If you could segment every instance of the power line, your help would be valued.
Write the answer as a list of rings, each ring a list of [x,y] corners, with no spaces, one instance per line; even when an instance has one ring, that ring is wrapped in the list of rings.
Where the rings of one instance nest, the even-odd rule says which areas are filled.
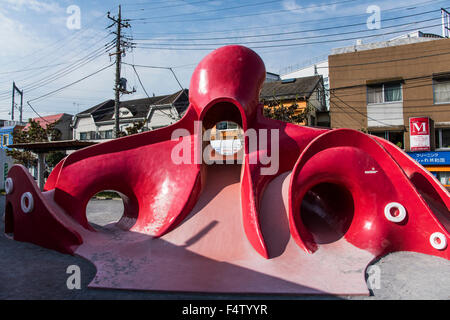
[[[220,15],[215,17],[196,19],[174,20],[155,20],[155,17],[152,19],[156,21],[137,21],[137,23],[146,24],[151,24],[165,22],[175,23],[180,22],[192,22],[207,21],[214,20],[214,21],[227,19],[234,18],[241,18],[250,16],[254,16],[269,15],[295,11],[308,9],[313,8],[317,8],[326,7],[339,4],[352,2],[357,0],[345,0],[321,5],[311,6],[302,8],[294,9],[272,10],[270,11],[253,13],[249,14],[245,14],[230,16],[224,16]],[[188,15],[190,14],[185,14]]]
[[[106,53],[108,49],[110,49],[112,45],[108,46],[102,50],[94,53],[89,56],[78,61],[76,65],[72,65],[70,69],[64,70],[64,69],[57,72],[49,77],[53,77],[49,79],[45,79],[33,84],[30,89],[26,90],[29,92],[48,84],[69,74],[77,70],[81,67],[89,63],[102,56]]]
[[[387,62],[398,61],[412,60],[419,59],[433,57],[442,55],[446,55],[450,54],[450,52],[445,52],[443,53],[425,56],[421,56],[412,58],[408,58],[393,60]],[[354,85],[344,86],[332,88],[328,89],[331,91],[333,90],[346,89],[356,88],[359,87],[368,85],[366,84],[356,84]],[[433,75],[428,75],[424,76],[420,76],[407,78],[402,79],[403,81],[412,80],[416,80],[428,78],[433,77]]]
[[[70,65],[50,75],[25,86],[24,87],[27,92],[31,92],[50,83],[67,75],[77,70],[81,67],[93,61],[104,54],[109,48],[112,45],[110,44],[104,48],[100,48],[95,50],[86,56],[76,61]],[[0,95],[6,95],[8,93],[4,93]]]
[[[213,44],[207,43],[203,45],[210,45],[221,46],[234,44],[245,45],[253,44],[258,43],[271,43],[293,41],[299,40],[310,39],[322,38],[325,36],[322,35],[318,36],[309,36],[298,38],[279,39],[267,40],[251,41],[243,42],[215,43]],[[386,29],[395,28],[410,25],[437,20],[441,18],[430,18],[432,19],[420,20],[422,21],[411,22],[385,27],[383,28]],[[339,36],[344,35],[351,34],[355,34],[367,32],[371,32],[371,30],[356,30],[358,31],[340,32],[341,33],[328,34],[327,37]],[[192,43],[177,43],[176,46],[192,46]],[[157,43],[155,44],[148,44],[150,45],[172,45],[169,43]],[[146,44],[148,43],[137,43],[140,44]],[[158,41],[157,39],[152,41]]]
[[[74,40],[84,33],[93,29],[89,29],[98,23],[99,19],[96,18],[92,23],[85,27],[81,30],[77,31],[73,34],[68,37],[64,37],[63,39],[59,39],[51,44],[42,48],[32,52],[24,56],[19,58],[18,60],[23,59],[32,55],[37,56],[36,54],[40,52],[45,53],[50,51],[50,54],[44,54],[45,58],[51,57],[54,54],[60,55],[61,53],[59,49],[66,47],[66,43]],[[34,64],[39,61],[43,59],[38,58],[30,64],[23,67],[27,68],[34,65]],[[13,63],[12,61],[4,65],[7,65]],[[56,46],[55,50],[52,48]]]
[[[247,26],[244,28],[222,29],[223,30],[205,31],[205,30],[194,32],[182,32],[174,33],[176,32],[166,33],[168,32],[158,33],[152,32],[151,35],[154,36],[164,35],[162,36],[175,35],[203,34],[223,33],[227,33],[241,31],[245,31],[261,29],[268,30],[266,29],[277,27],[291,26],[294,24],[291,22],[287,23],[272,25],[266,25],[257,27],[253,27]],[[442,2],[448,0],[432,0],[430,1],[420,2],[420,3],[397,7],[392,8],[383,10],[383,13],[401,10],[406,9],[406,10],[419,8],[431,3],[437,3]],[[297,24],[303,25],[307,23],[328,21],[332,19],[339,19],[359,17],[367,17],[366,13],[362,14],[358,14],[341,16],[335,16],[325,19],[321,19],[303,20]],[[148,32],[135,32],[135,34],[148,34]]]
[[[135,65],[131,65],[136,75],[143,90],[149,99],[150,99],[150,97],[145,88],[135,67]],[[171,68],[157,67],[150,66],[150,68],[164,69],[168,69],[171,71],[181,88],[182,92],[185,92],[183,87],[181,85],[176,76]],[[168,115],[168,114],[159,109],[156,110],[158,110],[162,113],[167,116],[171,119],[173,119],[172,115]],[[161,101],[167,98],[168,97],[164,97],[153,104],[156,104]],[[144,126],[147,121],[147,118],[144,123]],[[131,64],[126,64],[129,65]]]
[[[247,7],[259,6],[269,4],[275,3],[279,3],[279,0],[269,0],[271,1],[267,1],[256,3],[252,3],[231,7],[222,8],[200,11],[189,13],[185,13],[177,14],[162,16],[157,16],[141,18],[130,19],[133,21],[143,21],[158,18],[156,19],[165,18],[170,18],[174,17],[190,15],[195,14],[211,13],[212,12],[231,10],[236,9]],[[346,0],[345,2],[356,1],[354,0]]]
[[[4,74],[19,73],[30,71],[39,70],[52,67],[68,64],[71,62],[66,62],[64,63],[60,63],[49,65],[38,67],[26,69],[15,70],[11,71],[4,72],[0,72],[0,74]]]
[[[86,76],[69,84],[57,89],[40,96],[27,101],[27,103],[32,101],[41,100],[46,97],[65,89],[82,81],[92,76],[97,74],[110,67],[115,63],[112,63],[108,65]]]
[[[69,84],[38,97],[27,101],[28,106],[29,106],[34,113],[43,120],[47,122],[49,122],[49,121],[42,117],[37,111],[30,103],[32,101],[41,100],[49,96],[65,89],[82,81],[94,75],[99,73],[104,70],[112,66],[114,64],[111,64],[98,70],[80,79]]]
[[[362,115],[368,119],[370,119],[379,123],[386,126],[391,126],[391,124],[386,123],[379,120],[373,118],[362,112],[361,112],[345,102],[332,92],[329,92],[335,97],[342,103],[356,112]],[[335,103],[332,104],[336,105]]]
[[[23,75],[22,77],[18,79],[16,77],[15,81],[28,80],[29,80],[36,77],[43,76],[43,74],[34,72],[32,73]],[[63,70],[66,68],[70,68],[71,66],[88,57],[92,54],[92,52],[80,59],[76,60],[73,62],[69,62],[66,64],[70,65],[61,70]],[[86,49],[82,48],[79,48],[79,50],[75,52],[77,53],[81,53],[85,54]],[[101,41],[107,38],[110,35],[105,35],[107,36],[103,37],[97,41],[95,42]],[[52,70],[53,67],[49,66],[48,71]],[[93,52],[96,52],[97,50],[101,50],[101,48],[98,49]],[[74,57],[78,57],[78,54],[76,54]],[[0,95],[4,93],[3,91]],[[41,67],[39,68],[43,68],[45,67]],[[105,44],[108,45],[108,44],[109,43]],[[57,73],[59,72],[58,70]],[[44,76],[47,77],[49,76]],[[36,82],[31,82],[34,83]]]
[[[250,46],[251,49],[260,49],[278,47],[297,47],[307,45],[340,42],[361,39],[361,38],[365,39],[374,37],[378,37],[386,35],[396,34],[411,31],[415,31],[416,28],[410,29],[396,31],[361,37],[354,37],[342,39],[327,40],[310,42],[306,42],[287,44],[268,45],[262,46]],[[198,51],[207,51],[214,50],[216,47],[203,48],[195,47],[195,44],[185,44],[191,48],[185,47],[178,43],[176,47],[169,47],[147,46],[136,46],[136,48],[155,50],[175,50]],[[435,24],[421,27],[422,29],[426,29],[438,26],[442,24]],[[224,44],[207,44],[211,46],[218,45],[222,46]],[[235,45],[240,45],[243,43],[236,42]],[[156,44],[163,46],[172,44]]]
[[[366,21],[362,23],[357,23],[338,26],[334,26],[322,28],[301,30],[285,32],[264,34],[256,35],[249,35],[226,37],[193,38],[175,38],[141,39],[133,39],[136,41],[150,40],[155,41],[201,41],[224,40],[233,39],[254,38],[267,37],[278,36],[311,32],[323,31],[328,30],[345,28],[366,25]],[[408,15],[384,19],[383,18],[383,22],[419,16],[431,13],[436,13],[436,10],[429,11],[413,14]],[[294,40],[298,40],[300,38],[296,38],[292,39],[284,39],[267,41],[267,42],[288,41]],[[440,16],[439,18],[416,21],[415,23],[424,22],[431,21],[431,20],[440,19]],[[302,37],[302,39],[317,38],[324,36],[311,36],[309,37]],[[337,33],[336,35],[355,33],[355,32],[343,32],[344,33]],[[409,23],[397,25],[395,26],[400,26],[414,23],[414,22],[409,22]],[[368,31],[371,30],[361,30],[355,31],[357,32]],[[332,36],[336,34],[329,34],[326,36]],[[390,27],[382,27],[385,29]],[[255,41],[258,42],[265,42],[263,41]],[[252,43],[251,41],[246,43]]]
[[[353,107],[342,99],[341,97],[346,96],[353,96],[356,94],[340,95],[336,95],[331,88],[330,93],[342,103],[346,106],[355,112],[351,112],[340,106],[336,103],[330,100],[331,105],[340,109],[344,112],[338,112],[330,108],[330,112],[335,113],[340,113],[348,115],[351,119],[350,114],[352,113],[356,113],[361,115],[366,118],[384,125],[385,126],[392,126],[392,124],[388,124],[381,121],[384,120],[405,120],[403,118],[375,119],[360,111]],[[423,114],[427,112],[423,110],[415,111],[411,111],[403,107],[402,112],[408,114]],[[410,89],[422,87],[432,87],[432,84],[428,83],[429,84],[416,85],[412,86],[408,86],[404,89]],[[433,110],[428,112],[433,113],[442,112],[448,112],[448,110]],[[414,99],[407,99],[408,100],[402,100],[402,103],[414,101]],[[417,78],[433,78],[429,74],[428,76],[416,77]],[[445,105],[432,105],[438,108],[446,107]],[[357,102],[367,104],[366,100],[362,100]],[[416,100],[429,100],[427,99],[415,99]],[[417,106],[413,106],[410,108],[414,108]],[[414,79],[413,77],[408,79]],[[382,111],[380,114],[384,114]],[[357,120],[352,118],[354,120],[358,122]],[[360,86],[365,86],[364,84]]]
[[[178,0],[162,0],[160,1],[151,1],[151,3],[147,2],[149,1],[144,2],[128,3],[122,5],[126,7],[129,6],[137,6],[153,4],[157,4],[171,2],[178,2]],[[211,0],[209,0],[204,0],[200,2],[207,2]]]

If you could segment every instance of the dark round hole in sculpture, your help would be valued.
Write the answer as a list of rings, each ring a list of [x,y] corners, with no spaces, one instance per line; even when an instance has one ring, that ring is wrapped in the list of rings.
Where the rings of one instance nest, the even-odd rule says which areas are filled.
[[[118,222],[122,218],[124,211],[124,204],[121,198],[119,193],[113,190],[104,190],[99,192],[91,198],[86,208],[86,217],[89,223],[92,227],[98,231],[108,231],[107,226]]]
[[[14,217],[12,204],[9,202],[8,202],[5,207],[5,234],[7,234],[9,236],[13,236],[14,232]]]
[[[354,213],[354,200],[349,190],[343,186],[333,183],[321,183],[310,189],[305,195],[302,200],[300,211],[302,220],[304,225],[312,234],[316,243],[321,244],[331,243],[336,241],[343,237],[349,228],[353,219]]]
[[[242,150],[244,145],[243,122],[242,116],[237,106],[230,102],[219,102],[210,107],[202,119],[203,130],[203,143],[202,147],[203,153],[203,160],[208,159],[207,162],[212,161],[236,160],[238,152]]]

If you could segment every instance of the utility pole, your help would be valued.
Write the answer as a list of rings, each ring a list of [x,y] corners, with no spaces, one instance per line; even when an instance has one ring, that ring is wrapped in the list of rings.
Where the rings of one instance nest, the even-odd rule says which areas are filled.
[[[120,29],[130,27],[129,20],[127,19],[122,19],[121,12],[121,6],[119,5],[117,18],[111,17],[109,11],[107,17],[114,22],[108,28],[116,25],[116,32],[112,32],[116,34],[116,48],[115,52],[110,54],[110,56],[116,55],[116,61],[115,84],[114,88],[115,92],[115,103],[114,107],[115,121],[115,138],[119,137],[120,133],[119,118],[120,93],[131,93],[126,91],[121,84],[121,79],[120,75],[121,71],[121,60],[122,56],[125,52],[124,47],[130,46],[128,42],[123,40],[123,36]]]
[[[442,37],[447,38],[449,38],[450,34],[450,13],[446,10],[443,8],[441,8],[442,29]]]
[[[21,97],[19,111],[19,119],[21,123],[22,121],[23,102],[23,91],[19,90],[19,89],[15,84],[15,82],[13,82],[12,95],[12,103],[11,116],[11,120],[14,121],[14,115],[15,101],[15,97],[16,91]]]

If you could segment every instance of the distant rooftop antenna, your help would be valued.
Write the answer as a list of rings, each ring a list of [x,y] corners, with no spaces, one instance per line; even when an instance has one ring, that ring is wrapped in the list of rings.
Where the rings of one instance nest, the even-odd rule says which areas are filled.
[[[449,38],[450,36],[450,13],[446,10],[443,8],[441,8],[442,26],[442,36],[445,38]]]

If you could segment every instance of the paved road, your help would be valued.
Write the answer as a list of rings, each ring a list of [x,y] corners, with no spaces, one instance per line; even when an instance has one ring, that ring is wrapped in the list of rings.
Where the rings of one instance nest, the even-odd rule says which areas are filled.
[[[148,292],[117,290],[91,289],[86,287],[95,275],[95,267],[89,262],[81,258],[63,254],[42,248],[29,243],[24,243],[10,240],[3,235],[4,223],[0,218],[0,276],[0,299],[150,299],[235,299],[239,300],[248,299],[445,299],[450,300],[450,262],[443,259],[419,254],[404,252],[391,254],[374,263],[380,272],[380,289],[374,289],[371,297],[339,297],[327,296],[313,297],[309,296],[255,295],[224,295]],[[116,220],[120,217],[123,206],[120,200],[92,200],[88,206],[88,220],[99,227]],[[66,285],[67,275],[66,270],[69,265],[77,265],[81,268],[82,282],[82,288],[78,290],[69,290]],[[4,196],[0,196],[0,208],[4,209]]]

